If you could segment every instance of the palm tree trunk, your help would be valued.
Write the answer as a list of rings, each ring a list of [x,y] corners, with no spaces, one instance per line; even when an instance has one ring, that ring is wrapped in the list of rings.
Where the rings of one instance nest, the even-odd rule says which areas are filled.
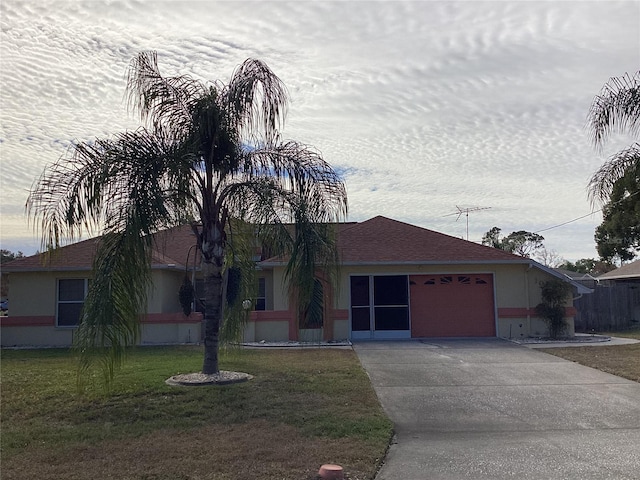
[[[202,373],[207,374],[214,374],[219,372],[218,360],[219,342],[219,334],[223,312],[223,286],[222,267],[218,266],[216,262],[212,263],[206,262],[203,265],[204,281],[205,324],[204,345],[205,349]]]

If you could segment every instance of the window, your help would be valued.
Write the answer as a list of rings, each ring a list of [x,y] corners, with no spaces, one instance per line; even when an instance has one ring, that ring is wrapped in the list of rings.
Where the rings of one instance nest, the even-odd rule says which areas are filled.
[[[392,276],[374,276],[373,280],[374,288],[374,302],[375,330],[409,330],[408,285],[408,277],[405,275],[394,275]]]
[[[260,277],[262,278],[258,278],[258,291],[255,304],[255,310],[258,310],[262,311],[266,310],[266,282],[264,277]]]
[[[352,276],[350,279],[351,297],[352,331],[366,331],[370,330],[370,316],[369,293],[369,276]]]
[[[88,288],[88,279],[58,279],[57,326],[62,327],[73,327],[79,325],[81,314]]]
[[[409,284],[407,275],[383,275],[379,276],[350,276],[351,288],[351,323],[353,331],[366,331],[370,330],[383,331],[409,330],[408,288]]]

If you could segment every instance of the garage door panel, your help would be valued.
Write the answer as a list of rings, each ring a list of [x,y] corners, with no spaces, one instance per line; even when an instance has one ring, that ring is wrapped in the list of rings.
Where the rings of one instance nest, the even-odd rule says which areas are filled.
[[[410,306],[412,330],[412,337],[469,336],[495,336],[495,318],[493,298],[493,287],[492,276],[487,274],[418,275],[410,277]]]

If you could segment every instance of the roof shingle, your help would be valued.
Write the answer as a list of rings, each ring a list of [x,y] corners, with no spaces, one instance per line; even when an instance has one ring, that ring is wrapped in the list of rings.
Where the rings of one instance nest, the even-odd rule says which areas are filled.
[[[403,263],[426,262],[508,262],[521,263],[529,260],[498,249],[481,245],[444,234],[380,216],[357,224],[340,232],[338,241],[342,263]]]
[[[381,216],[377,216],[364,222],[340,224],[338,230],[338,246],[342,264],[417,263],[526,263],[528,259],[501,250],[467,241],[437,232]],[[2,266],[4,271],[82,270],[91,268],[99,238],[93,238],[60,248],[51,258],[43,254],[17,259]],[[189,250],[196,242],[190,225],[182,225],[155,234],[156,248],[152,255],[152,266],[158,267],[173,264],[177,267],[184,267]],[[266,261],[279,263],[283,260],[277,257]]]
[[[49,254],[38,254],[17,259],[2,265],[3,272],[38,271],[87,270],[92,268],[94,257],[101,237],[97,237],[67,245]],[[194,235],[189,225],[180,225],[155,234],[156,247],[152,254],[152,267],[168,266],[172,264],[178,267],[184,267],[189,249],[196,243]]]

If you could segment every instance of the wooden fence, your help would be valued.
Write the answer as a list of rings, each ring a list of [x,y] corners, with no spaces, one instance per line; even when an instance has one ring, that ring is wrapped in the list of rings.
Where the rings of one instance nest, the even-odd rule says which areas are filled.
[[[600,284],[596,286],[592,294],[587,294],[574,301],[574,307],[578,310],[575,319],[575,332],[606,331],[618,331],[640,326],[640,283],[616,283],[611,285]]]

